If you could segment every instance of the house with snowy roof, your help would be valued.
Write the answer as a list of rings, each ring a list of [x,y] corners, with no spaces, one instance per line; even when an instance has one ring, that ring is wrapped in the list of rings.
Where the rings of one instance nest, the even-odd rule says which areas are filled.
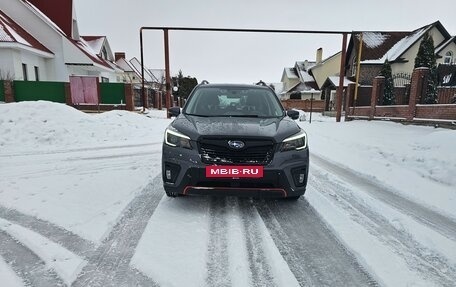
[[[314,78],[309,72],[310,68],[316,65],[316,62],[312,62],[307,60],[305,61],[297,61],[293,67],[288,67],[284,68],[282,75],[281,81],[283,84],[283,91],[281,95],[281,100],[292,99],[310,99],[311,97],[320,99],[320,92]]]
[[[101,82],[111,82],[118,81],[118,75],[124,73],[124,71],[121,67],[116,64],[114,53],[111,49],[110,45],[106,36],[80,36],[101,60],[102,58],[114,71],[116,75],[117,75],[115,80],[111,78],[111,80],[103,77],[100,78]]]
[[[162,90],[163,86],[165,83],[165,70],[163,69],[150,69],[141,65],[141,62],[135,57],[133,57],[133,58],[129,60],[129,64],[138,75],[140,75],[140,81],[141,83],[142,75],[144,75],[144,81],[148,86],[154,90]],[[142,67],[143,69],[143,74],[141,71]]]
[[[142,78],[141,73],[137,71],[135,67],[131,64],[129,60],[126,59],[126,56],[124,52],[116,52],[115,55],[115,64],[123,70],[123,72],[119,73],[117,77],[117,81],[120,82],[133,84],[137,84],[138,85],[142,83]]]
[[[165,88],[166,80],[166,70],[164,69],[148,69],[149,73],[152,75],[154,87],[158,90],[161,90]]]
[[[351,80],[355,81],[358,64],[358,56],[360,40],[362,35],[362,44],[360,61],[359,82],[360,85],[371,85],[374,78],[378,76],[384,62],[388,60],[391,65],[393,77],[399,76],[407,78],[406,74],[410,76],[414,68],[414,63],[421,41],[426,33],[433,37],[437,59],[437,64],[455,64],[456,43],[454,39],[439,21],[433,23],[409,32],[388,32],[380,31],[372,32],[360,31],[352,33],[347,50],[345,75]]]
[[[44,68],[47,60],[55,58],[55,54],[43,45],[43,44],[30,34],[4,13],[0,9],[0,79],[8,79],[6,80],[21,79],[28,80],[32,75],[29,76],[28,65],[33,69],[33,80],[40,80],[40,78],[46,78],[46,75],[43,75],[40,69]],[[27,58],[27,61],[22,60]]]
[[[35,80],[68,82],[71,75],[83,76],[97,76],[103,81],[116,82],[116,73],[121,69],[113,63],[113,56],[106,37],[82,37],[79,33],[77,20],[72,0],[9,0],[0,2],[0,69],[2,73],[14,80]]]

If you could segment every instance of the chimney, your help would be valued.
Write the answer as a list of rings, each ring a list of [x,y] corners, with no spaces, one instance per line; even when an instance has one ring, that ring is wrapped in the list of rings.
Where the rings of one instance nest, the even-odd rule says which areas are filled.
[[[116,62],[121,59],[125,59],[125,52],[115,52],[115,60]]]
[[[322,48],[318,48],[320,49],[317,49],[316,54],[316,63],[318,64],[322,62],[323,49]]]

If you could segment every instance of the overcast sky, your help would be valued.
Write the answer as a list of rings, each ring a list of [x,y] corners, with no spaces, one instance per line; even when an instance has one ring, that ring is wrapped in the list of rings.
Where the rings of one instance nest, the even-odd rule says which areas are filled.
[[[344,31],[410,31],[439,20],[451,35],[456,35],[455,0],[391,0],[373,1],[351,0],[316,0],[312,1],[302,0],[161,0],[74,0],[80,33],[84,35],[106,35],[113,51],[125,51],[127,58],[140,57],[139,27],[205,27],[228,28]],[[184,74],[196,77],[199,81],[252,83],[261,80],[268,82],[280,82],[283,68],[293,66],[296,60],[315,60],[316,50],[322,46],[324,59],[341,50],[343,36],[337,35],[228,33],[171,31],[170,36],[170,56],[171,74],[176,75],[180,68]],[[143,31],[145,65],[149,68],[164,68],[163,32],[159,31]]]

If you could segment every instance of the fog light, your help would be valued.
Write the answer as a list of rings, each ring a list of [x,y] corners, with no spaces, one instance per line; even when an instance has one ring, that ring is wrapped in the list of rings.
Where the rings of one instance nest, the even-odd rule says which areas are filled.
[[[300,168],[295,168],[291,170],[292,175],[294,183],[297,187],[305,186],[307,181],[307,168],[305,167],[298,167]]]
[[[305,179],[305,175],[303,174],[299,174],[299,183],[302,184],[303,183]]]
[[[163,179],[165,182],[174,183],[176,182],[178,175],[181,169],[179,165],[174,164],[170,163],[165,163],[162,171],[163,173]]]

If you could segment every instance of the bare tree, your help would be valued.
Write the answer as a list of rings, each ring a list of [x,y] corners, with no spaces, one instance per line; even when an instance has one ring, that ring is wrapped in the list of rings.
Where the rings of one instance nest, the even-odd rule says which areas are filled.
[[[12,74],[10,70],[3,71],[5,70],[0,69],[0,80],[5,80],[10,81],[14,80],[14,77],[13,72]]]

